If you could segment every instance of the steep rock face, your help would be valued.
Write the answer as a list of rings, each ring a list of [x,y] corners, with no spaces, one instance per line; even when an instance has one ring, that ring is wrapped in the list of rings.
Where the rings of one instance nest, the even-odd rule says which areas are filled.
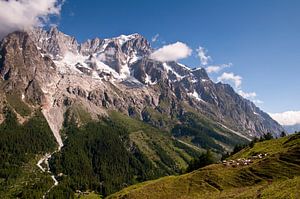
[[[238,95],[229,85],[212,82],[203,68],[191,69],[181,64],[174,62],[161,62],[149,59],[149,55],[152,50],[148,41],[140,35],[136,34],[108,39],[95,39],[79,44],[74,38],[64,34],[54,28],[49,31],[37,29],[27,33],[17,32],[9,35],[2,42],[0,52],[2,57],[0,61],[0,70],[7,92],[12,91],[16,88],[25,95],[26,99],[30,99],[41,105],[44,113],[52,129],[57,134],[62,125],[64,112],[71,106],[83,106],[95,119],[111,110],[116,110],[139,118],[162,128],[165,124],[160,121],[151,120],[152,115],[150,109],[173,120],[179,119],[183,113],[191,111],[213,120],[221,125],[239,132],[249,137],[261,135],[268,132],[278,133],[282,131],[282,127],[252,103]]]
[[[52,96],[57,88],[56,85],[61,78],[57,73],[56,66],[50,58],[46,56],[42,56],[37,47],[26,32],[15,32],[8,35],[2,42],[0,48],[1,60],[0,73],[3,80],[3,88],[6,93],[13,93],[17,97],[21,98],[25,102],[35,107],[41,107],[46,118],[59,144],[62,145],[62,141],[59,132],[63,119],[63,117],[58,114],[54,113],[51,115],[49,110],[52,109],[54,102]]]
[[[96,39],[88,40],[79,46],[79,52],[84,55],[89,55],[97,52],[101,50],[101,43],[103,41],[99,38],[94,38]]]
[[[243,98],[234,91],[230,85],[212,82],[209,78],[205,70],[201,68],[197,69],[190,69],[174,62],[163,63],[147,59],[143,59],[132,65],[132,69],[134,72],[133,76],[143,83],[151,85],[162,80],[169,80],[169,84],[160,90],[167,90],[169,87],[176,96],[176,101],[187,101],[195,110],[228,127],[237,131],[244,132],[249,136],[258,136],[262,133],[271,132],[279,133],[282,129],[280,125],[269,117],[270,116],[262,111],[251,102]]]
[[[130,76],[130,72],[129,65],[135,62],[142,57],[148,56],[151,51],[150,44],[145,38],[138,34],[134,34],[126,36],[124,35],[110,39],[104,39],[102,40],[98,38],[92,39],[80,44],[73,37],[66,35],[55,28],[52,28],[48,31],[40,29],[35,29],[29,32],[30,35],[42,53],[49,55],[58,65],[60,73],[81,73],[100,78],[104,77],[109,78],[112,76],[124,79]]]
[[[2,56],[0,72],[2,77],[6,82],[4,89],[8,92],[17,91],[21,92],[27,96],[29,100],[35,103],[41,104],[45,102],[45,96],[47,93],[48,88],[52,87],[52,86],[59,77],[56,72],[56,65],[47,57],[42,57],[36,46],[27,33],[21,32],[17,32],[10,34],[2,41],[0,49],[1,49],[1,58]]]
[[[48,32],[43,30],[44,29],[35,29],[35,34],[30,34],[31,38],[39,48],[51,55],[52,55],[54,59],[58,59],[62,57],[65,53],[69,52],[76,53],[78,49],[78,44],[75,38],[64,34],[61,32],[55,27],[52,27]]]

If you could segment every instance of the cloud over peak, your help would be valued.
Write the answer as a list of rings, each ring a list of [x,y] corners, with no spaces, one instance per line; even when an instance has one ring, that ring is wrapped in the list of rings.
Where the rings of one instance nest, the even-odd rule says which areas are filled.
[[[248,93],[241,90],[239,90],[238,93],[240,95],[243,97],[249,99],[254,98],[258,95],[254,92],[250,92]]]
[[[27,29],[32,27],[43,26],[49,21],[49,16],[54,15],[59,15],[61,10],[62,5],[64,0],[18,0],[20,1],[14,0],[0,0],[0,38],[4,37],[4,36],[13,31]]]
[[[175,61],[189,57],[191,55],[192,51],[185,43],[179,42],[177,42],[172,44],[166,45],[160,48],[153,52],[150,56],[150,58],[155,60],[164,62],[169,61]]]
[[[233,74],[235,73],[230,73],[224,72],[224,73],[216,79],[219,81],[225,83],[229,83],[233,84],[236,91],[239,95],[246,99],[250,100],[256,104],[261,104],[264,102],[260,100],[256,98],[258,97],[257,96],[256,92],[245,92],[243,91],[241,86],[242,84],[242,77],[238,75]]]
[[[215,65],[209,66],[205,68],[208,74],[209,73],[217,73],[224,69],[225,68],[231,67],[232,65],[232,63],[228,63],[228,64]]]
[[[224,72],[222,75],[217,78],[218,81],[225,82],[232,82],[234,84],[235,88],[240,88],[242,83],[242,77],[238,75],[233,74],[235,73],[230,73]]]

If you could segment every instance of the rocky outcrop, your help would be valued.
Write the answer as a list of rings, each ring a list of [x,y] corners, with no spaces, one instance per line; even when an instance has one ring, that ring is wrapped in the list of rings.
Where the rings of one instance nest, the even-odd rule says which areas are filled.
[[[52,60],[47,57],[43,57],[40,53],[35,44],[31,39],[27,33],[23,32],[14,32],[16,33],[9,34],[2,42],[0,47],[1,51],[0,51],[2,59],[1,64],[0,73],[2,78],[5,82],[4,90],[7,92],[15,92],[17,91],[26,94],[27,99],[32,102],[41,105],[45,102],[45,96],[49,87],[59,78],[56,72],[56,67]]]

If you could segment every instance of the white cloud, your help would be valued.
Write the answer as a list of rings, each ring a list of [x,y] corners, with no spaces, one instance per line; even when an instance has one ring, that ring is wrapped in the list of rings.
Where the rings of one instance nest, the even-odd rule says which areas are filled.
[[[256,92],[245,92],[243,91],[241,86],[242,84],[242,77],[238,75],[233,74],[235,73],[230,73],[224,72],[222,75],[217,78],[217,82],[218,81],[225,83],[232,83],[234,86],[235,90],[238,94],[244,98],[249,100],[256,104],[256,105],[261,104],[265,103],[264,102],[258,99],[257,100],[257,96]]]
[[[250,99],[252,99],[256,97],[258,95],[254,92],[248,92],[248,93],[241,90],[240,91],[239,89],[238,94],[245,98]]]
[[[198,56],[202,65],[206,66],[209,62],[210,61],[212,60],[210,56],[207,55],[207,50],[204,48],[200,46],[198,47],[200,48],[196,49],[197,53]]]
[[[236,92],[241,96],[251,101],[256,104],[261,104],[264,102],[258,99],[257,98],[257,94],[254,92],[244,92],[241,87],[242,83],[242,77],[231,72],[223,72],[223,74],[217,78],[217,82],[229,83],[233,86]],[[230,67],[234,64],[231,63],[218,65],[213,65],[206,66],[211,60],[212,61],[211,57],[207,54],[207,50],[204,48],[200,46],[197,50],[198,56],[202,65],[203,65],[207,67],[205,67],[206,72],[210,74],[213,73],[218,73],[224,69]]]
[[[0,0],[0,38],[1,38],[11,32],[18,30],[28,29],[29,28],[39,26],[44,26],[49,20],[49,16],[54,15],[59,15],[60,13],[62,4],[64,0],[21,0],[17,1],[15,0],[11,0],[3,1],[5,0]]]
[[[153,36],[151,40],[154,44],[154,42],[158,41],[159,35],[160,34],[156,34],[154,37]]]
[[[215,65],[209,66],[205,68],[208,74],[209,73],[217,73],[224,69],[225,68],[231,67],[232,65],[232,63],[228,63],[230,64]]]
[[[252,101],[256,104],[263,104],[264,102],[258,99],[253,99]]]
[[[269,113],[270,116],[280,124],[283,125],[291,125],[300,124],[300,111],[286,111],[288,112],[276,113]]]
[[[181,42],[178,42],[171,44],[163,46],[163,47],[153,52],[150,56],[150,58],[155,60],[164,62],[169,61],[176,61],[187,57],[191,55],[192,51],[187,45]]]
[[[224,72],[222,75],[217,78],[218,81],[225,82],[232,82],[234,84],[235,88],[240,88],[242,83],[242,77],[238,75],[233,74],[235,73],[230,73]]]
[[[263,104],[263,101],[262,101],[258,99],[256,99],[257,95],[256,92],[245,92],[242,90],[238,90],[237,93],[242,96],[242,97],[247,99],[250,100],[256,104]]]
[[[218,73],[221,69],[221,67],[219,66],[209,66],[205,68],[208,74],[209,73]]]

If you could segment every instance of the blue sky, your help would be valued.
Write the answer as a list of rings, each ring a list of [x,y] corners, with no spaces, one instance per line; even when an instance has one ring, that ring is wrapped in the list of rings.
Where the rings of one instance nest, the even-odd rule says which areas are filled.
[[[96,0],[67,0],[63,7],[59,27],[64,32],[74,36],[80,41],[96,37],[104,38],[116,36],[123,34],[140,33],[150,40],[157,34],[159,34],[158,40],[151,45],[156,48],[179,41],[185,43],[194,51],[190,57],[179,61],[192,67],[197,67],[201,66],[196,50],[200,46],[205,48],[212,59],[207,66],[232,63],[231,67],[226,68],[218,73],[209,74],[215,81],[223,72],[232,73],[242,77],[241,89],[245,92],[255,92],[258,96],[254,99],[264,101],[256,105],[268,112],[281,112],[291,110],[300,110],[300,85],[297,81],[300,73],[300,1],[294,0],[254,0],[250,1],[234,0],[192,0],[186,1],[172,0]]]

